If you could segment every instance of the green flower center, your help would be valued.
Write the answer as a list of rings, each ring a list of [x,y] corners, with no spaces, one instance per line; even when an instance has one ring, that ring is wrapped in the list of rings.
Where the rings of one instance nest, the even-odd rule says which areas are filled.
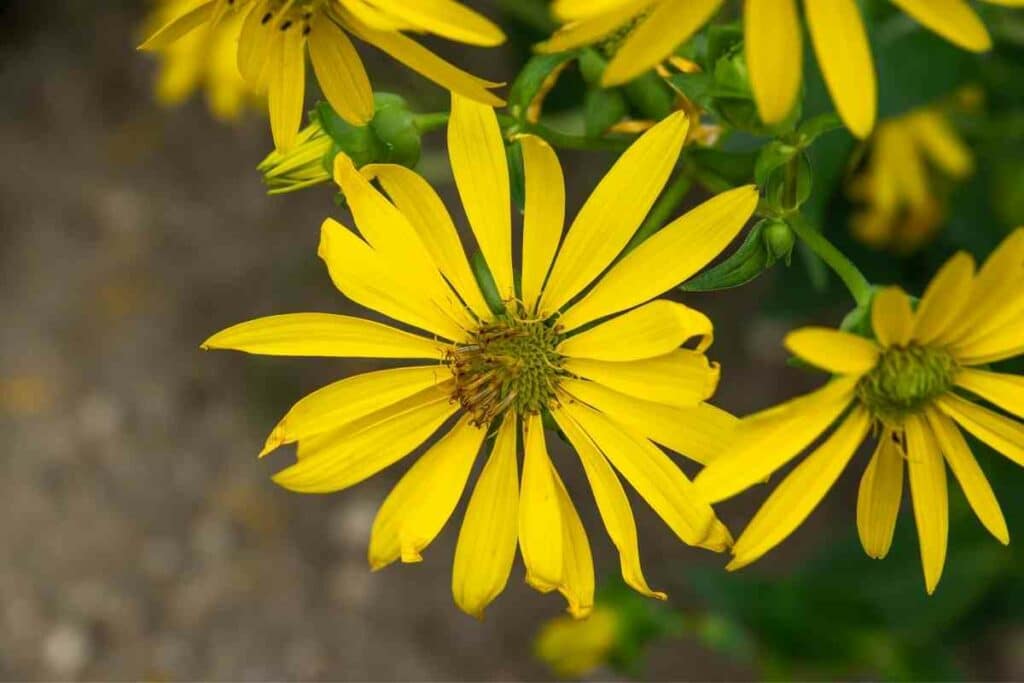
[[[466,343],[453,347],[445,358],[455,378],[455,399],[474,416],[474,424],[480,426],[488,424],[497,416],[510,409],[522,414],[537,413],[552,403],[561,369],[562,358],[555,350],[561,338],[556,328],[542,320],[527,320],[513,313],[505,313],[475,330]]]
[[[888,424],[898,427],[907,415],[918,412],[938,397],[952,388],[958,366],[952,356],[945,350],[913,345],[904,348],[894,347],[887,349],[881,356],[875,368],[859,381],[857,388],[859,398],[870,410],[875,417]]]

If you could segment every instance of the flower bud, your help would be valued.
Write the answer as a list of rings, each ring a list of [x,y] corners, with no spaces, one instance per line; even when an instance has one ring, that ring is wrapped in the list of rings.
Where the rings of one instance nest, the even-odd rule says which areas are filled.
[[[288,193],[330,181],[330,166],[336,152],[333,140],[324,130],[317,117],[313,117],[313,122],[299,133],[296,143],[287,152],[273,151],[256,167],[263,175],[269,194],[274,195]]]
[[[781,220],[768,220],[763,227],[762,236],[771,261],[782,260],[789,266],[792,252],[795,245],[795,235],[789,225]]]

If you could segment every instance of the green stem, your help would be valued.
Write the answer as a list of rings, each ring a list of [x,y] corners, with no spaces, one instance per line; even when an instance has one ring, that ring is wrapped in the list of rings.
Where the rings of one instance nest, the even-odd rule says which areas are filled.
[[[436,112],[438,113],[414,114],[414,123],[420,134],[426,134],[442,128],[446,126],[450,116],[448,112]]]
[[[499,0],[498,4],[502,11],[526,25],[544,34],[552,33],[557,27],[551,16],[550,8],[541,0]]]
[[[623,251],[623,255],[627,254],[652,235],[661,229],[668,221],[688,194],[693,185],[693,179],[688,172],[683,171],[667,186],[657,200],[643,223]]]
[[[800,239],[838,275],[845,285],[856,302],[860,306],[867,306],[870,301],[872,290],[871,284],[854,264],[838,249],[830,242],[801,215],[794,214],[786,218],[787,222]]]
[[[635,140],[635,136],[616,136],[596,138],[567,134],[542,124],[525,122],[506,114],[498,114],[498,122],[505,133],[530,133],[543,139],[556,148],[575,150],[605,151],[624,152]],[[438,130],[446,126],[450,116],[449,112],[435,112],[437,113],[416,114],[414,118],[417,129],[423,135]]]

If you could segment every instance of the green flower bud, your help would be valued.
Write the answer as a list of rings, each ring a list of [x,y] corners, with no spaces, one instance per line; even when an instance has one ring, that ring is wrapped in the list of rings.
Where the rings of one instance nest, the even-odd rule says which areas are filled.
[[[790,264],[792,252],[796,241],[795,234],[787,223],[781,220],[769,220],[764,224],[762,236],[771,261],[781,260],[785,262],[787,266]]]
[[[384,156],[375,160],[379,162],[398,164],[411,168],[418,163],[422,150],[421,135],[415,124],[415,120],[404,99],[396,95],[381,93],[375,95],[376,113],[370,125],[384,151]]]

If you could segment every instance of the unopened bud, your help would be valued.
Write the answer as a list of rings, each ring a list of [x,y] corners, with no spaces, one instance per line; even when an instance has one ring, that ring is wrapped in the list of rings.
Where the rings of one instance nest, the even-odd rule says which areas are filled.
[[[333,140],[326,133],[315,116],[314,121],[300,132],[296,144],[285,152],[273,151],[259,164],[258,169],[263,175],[269,194],[273,195],[288,193],[329,181],[331,176],[329,170],[335,149]]]

